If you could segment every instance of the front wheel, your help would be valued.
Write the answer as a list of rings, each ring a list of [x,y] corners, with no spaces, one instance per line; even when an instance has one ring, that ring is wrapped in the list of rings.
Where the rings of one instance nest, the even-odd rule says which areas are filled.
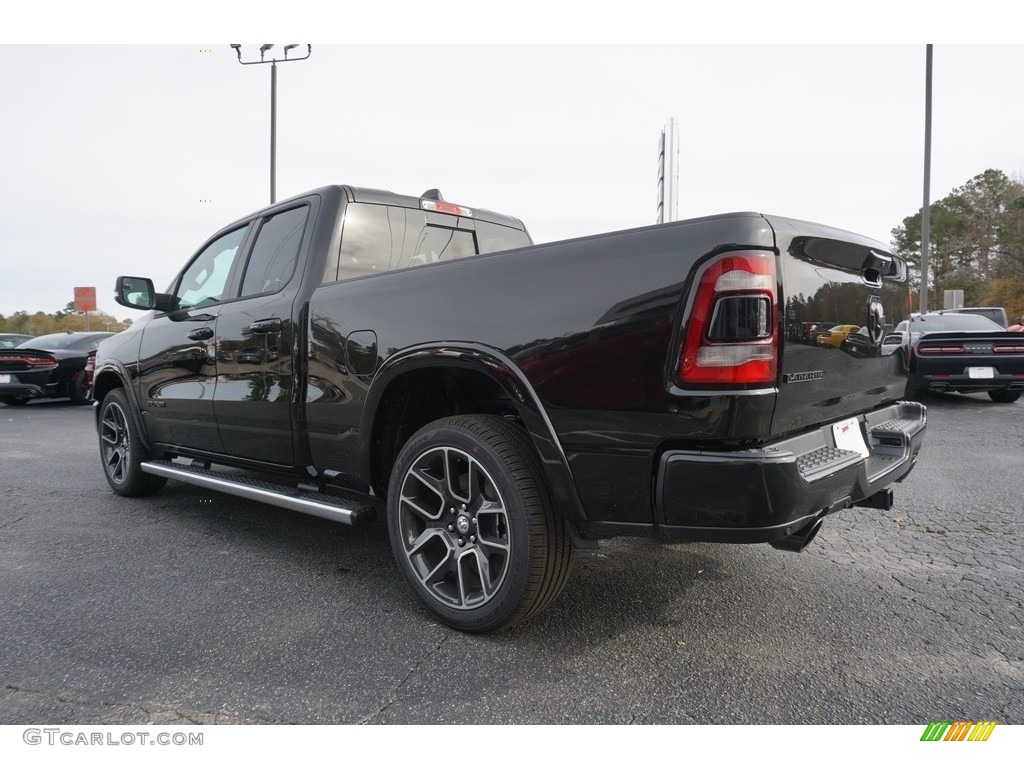
[[[121,496],[139,496],[153,494],[166,484],[166,478],[145,473],[140,466],[143,461],[148,460],[150,456],[140,439],[137,425],[123,389],[117,388],[107,393],[101,405],[99,429],[99,443],[102,462],[106,479],[113,491]]]
[[[992,401],[999,403],[1011,403],[1017,401],[1020,397],[1023,391],[1019,390],[1012,390],[1004,389],[1002,390],[989,390],[988,395]]]
[[[506,628],[543,610],[561,591],[567,581],[572,560],[572,544],[564,521],[554,515],[537,456],[524,435],[506,420],[489,414],[443,418],[420,429],[401,449],[390,478],[387,511],[389,534],[396,563],[419,600],[438,618],[459,631],[483,632]]]

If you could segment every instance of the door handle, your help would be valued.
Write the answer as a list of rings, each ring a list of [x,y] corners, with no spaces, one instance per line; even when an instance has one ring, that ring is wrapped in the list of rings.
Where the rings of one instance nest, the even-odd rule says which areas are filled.
[[[208,340],[214,336],[214,332],[212,328],[208,327],[201,327],[187,333],[187,337],[192,340],[199,341]]]
[[[250,324],[247,329],[251,334],[263,334],[276,333],[281,331],[283,326],[281,318],[272,318],[256,321]]]

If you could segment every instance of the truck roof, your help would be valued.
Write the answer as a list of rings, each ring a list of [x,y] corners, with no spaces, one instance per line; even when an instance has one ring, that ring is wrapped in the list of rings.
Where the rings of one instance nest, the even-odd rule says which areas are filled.
[[[436,197],[427,195],[438,191],[429,190],[419,197],[400,194],[387,190],[347,185],[328,185],[307,191],[275,203],[267,208],[278,206],[291,200],[324,193],[341,194],[350,202],[390,205],[416,209],[420,209],[422,200],[445,200],[440,195]],[[504,214],[460,202],[458,205],[469,208],[472,212],[472,218],[526,231],[526,227],[520,219]]]

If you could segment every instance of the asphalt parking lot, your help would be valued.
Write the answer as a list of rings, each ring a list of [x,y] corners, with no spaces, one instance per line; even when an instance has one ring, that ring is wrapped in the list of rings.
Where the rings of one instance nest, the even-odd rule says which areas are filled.
[[[622,538],[576,556],[574,575],[561,598],[537,619],[499,635],[470,637],[435,623],[417,604],[392,565],[384,523],[356,529],[172,482],[154,498],[124,500],[108,491],[99,463],[91,409],[54,401],[0,409],[0,724],[158,723],[645,724],[924,724],[940,718],[1024,723],[1024,403],[994,404],[982,395],[929,397],[929,434],[917,468],[897,489],[895,510],[850,509],[829,518],[815,542],[802,554],[779,552],[765,545],[670,544]]]

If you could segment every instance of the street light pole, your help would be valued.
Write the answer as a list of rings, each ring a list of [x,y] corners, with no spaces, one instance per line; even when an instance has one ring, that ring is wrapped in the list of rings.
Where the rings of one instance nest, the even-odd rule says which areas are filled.
[[[921,283],[919,299],[919,307],[922,314],[928,311],[929,269],[930,234],[930,194],[932,103],[932,45],[927,43],[926,50],[925,126],[924,149],[924,166],[921,247]]]
[[[242,60],[241,44],[231,44],[231,48],[235,50],[240,64],[246,65],[271,63],[271,119],[270,174],[270,204],[276,203],[276,113],[277,73],[276,66],[277,62],[299,61],[310,58],[312,45],[306,44],[307,51],[306,55],[298,58],[289,58],[289,51],[300,46],[296,44],[290,44],[283,46],[283,59],[272,57],[269,61],[265,57],[267,52],[274,48],[274,44],[264,44],[260,46],[260,59],[248,61]]]

